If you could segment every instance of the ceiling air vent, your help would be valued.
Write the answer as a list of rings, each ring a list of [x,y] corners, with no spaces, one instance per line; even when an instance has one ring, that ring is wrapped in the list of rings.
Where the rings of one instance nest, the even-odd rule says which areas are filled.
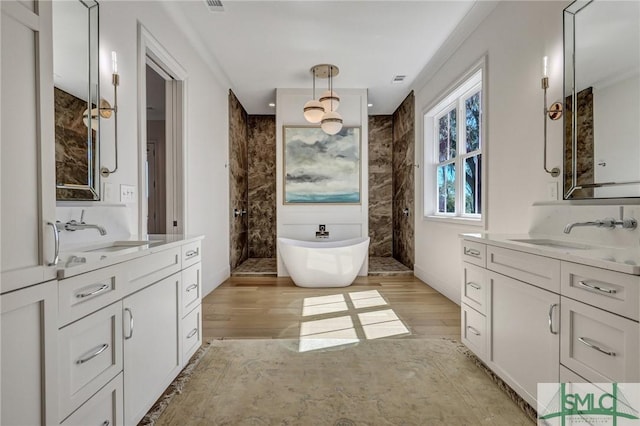
[[[220,12],[224,11],[223,5],[221,0],[205,0],[205,2],[210,12]]]
[[[393,77],[392,82],[394,84],[398,84],[403,83],[406,77],[406,75],[397,75]]]

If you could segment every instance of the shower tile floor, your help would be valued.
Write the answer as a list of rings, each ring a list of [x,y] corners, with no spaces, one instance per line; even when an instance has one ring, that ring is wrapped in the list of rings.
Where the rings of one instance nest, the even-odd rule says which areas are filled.
[[[368,276],[384,276],[413,275],[413,271],[392,257],[369,257],[369,269]]]
[[[277,276],[277,263],[275,258],[249,258],[236,268],[231,274],[231,276]]]
[[[230,276],[277,276],[277,262],[275,258],[249,258],[234,270]],[[413,271],[395,259],[390,257],[369,257],[369,276],[384,276],[413,275]]]

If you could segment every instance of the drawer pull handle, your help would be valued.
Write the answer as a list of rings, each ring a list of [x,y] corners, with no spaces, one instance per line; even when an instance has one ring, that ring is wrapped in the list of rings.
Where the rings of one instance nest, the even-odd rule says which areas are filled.
[[[481,253],[480,252],[479,250],[465,247],[464,250],[464,254],[476,257],[479,257]]]
[[[129,313],[129,335],[127,336],[125,336],[125,340],[132,338],[134,330],[134,319],[131,311],[129,308],[125,308],[124,311]]]
[[[190,258],[198,255],[199,254],[199,250],[197,249],[195,250],[190,250],[185,253],[185,257],[188,258]]]
[[[47,225],[51,226],[53,230],[54,240],[54,257],[52,261],[48,263],[47,262],[47,266],[55,266],[57,265],[59,261],[60,243],[59,230],[56,222],[47,222]]]
[[[552,334],[557,335],[558,333],[558,331],[554,331],[553,328],[553,312],[554,308],[558,306],[558,304],[552,304],[549,309],[548,316],[549,332]]]
[[[108,426],[110,425],[110,421],[109,420],[105,420],[102,425],[103,426]]]
[[[96,290],[86,293],[80,293],[76,294],[76,298],[84,298],[96,295],[110,288],[110,286],[106,284],[101,284]]]
[[[186,288],[186,292],[189,292],[193,290],[198,288],[198,285],[197,284],[193,284],[191,285]]]
[[[616,356],[615,352],[608,351],[604,350],[590,341],[588,338],[584,337],[579,337],[578,340],[579,341],[585,345],[602,353],[609,356]]]
[[[474,335],[479,336],[480,336],[480,332],[478,330],[471,326],[467,326],[467,329],[473,333]]]
[[[109,346],[110,345],[106,343],[96,348],[98,349],[94,351],[94,352],[87,356],[83,358],[78,359],[75,364],[83,364],[89,361],[99,355],[106,350]]]
[[[187,335],[187,339],[189,339],[195,335],[198,331],[198,330],[199,329],[195,328]]]
[[[578,281],[578,284],[584,287],[604,293],[609,294],[616,294],[617,290],[609,288],[597,286],[598,285],[588,284],[587,282],[580,280],[582,281]]]
[[[481,290],[481,286],[480,285],[473,282],[469,282],[468,284],[467,282],[467,285],[477,290]]]

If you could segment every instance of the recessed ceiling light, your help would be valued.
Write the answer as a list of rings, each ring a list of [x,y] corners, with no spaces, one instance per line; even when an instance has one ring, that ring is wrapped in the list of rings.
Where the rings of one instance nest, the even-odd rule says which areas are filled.
[[[268,104],[269,107],[273,108],[277,105],[276,104],[272,102]]]
[[[373,105],[372,103],[368,103],[368,105],[366,105],[370,108],[374,106]]]
[[[397,75],[393,77],[392,82],[394,84],[398,84],[403,83],[406,77],[406,75]]]

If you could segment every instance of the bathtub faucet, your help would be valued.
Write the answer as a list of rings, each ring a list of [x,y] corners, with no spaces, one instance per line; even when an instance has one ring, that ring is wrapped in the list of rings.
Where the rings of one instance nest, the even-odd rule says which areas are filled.
[[[315,235],[317,239],[325,239],[329,238],[329,231],[326,230],[326,225],[322,224],[320,224],[318,230],[319,231],[316,231]]]

